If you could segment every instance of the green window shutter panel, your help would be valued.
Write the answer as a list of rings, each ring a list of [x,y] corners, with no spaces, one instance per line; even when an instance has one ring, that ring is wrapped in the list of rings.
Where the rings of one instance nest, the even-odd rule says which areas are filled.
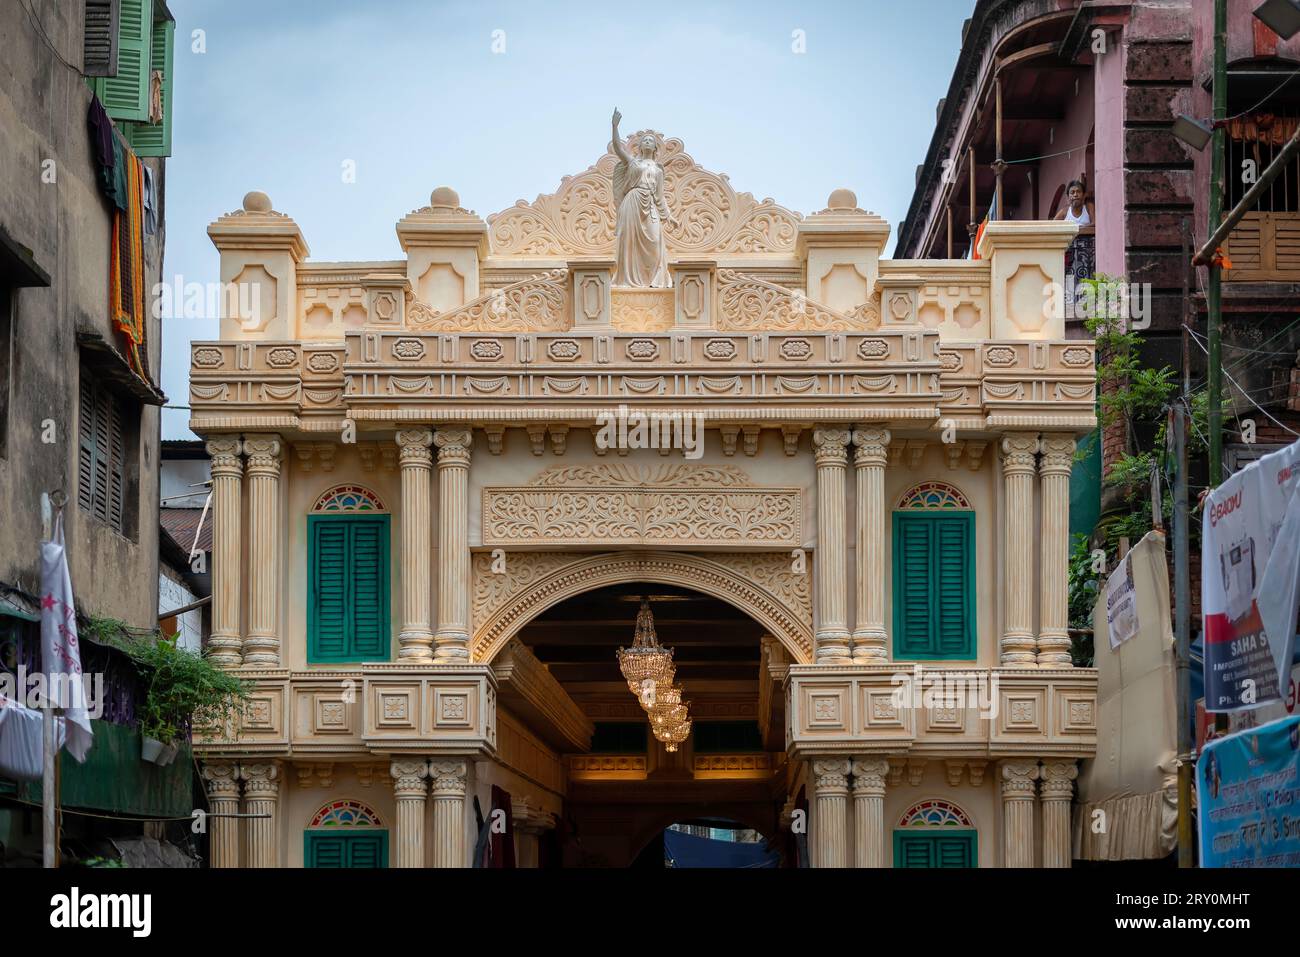
[[[153,16],[152,0],[121,0],[118,41],[118,68],[115,76],[96,78],[92,85],[110,117],[116,120],[143,121],[148,120],[148,98],[151,55]]]
[[[161,123],[155,124],[146,123],[134,124],[128,128],[128,141],[138,156],[165,157],[171,155],[172,123],[174,40],[175,22],[168,20],[153,24],[151,41],[151,68],[162,72],[162,95],[163,117]]]
[[[386,831],[369,831],[347,834],[336,834],[307,831],[305,838],[304,862],[307,868],[386,868],[388,863],[388,835]]]
[[[963,830],[956,833],[914,832],[894,831],[894,866],[898,868],[971,868],[977,866],[976,856],[977,836],[975,830]]]
[[[389,641],[387,560],[388,552],[387,519],[380,521],[373,519],[355,519],[348,523],[351,536],[351,573],[352,599],[351,610],[353,643],[352,654],[370,660],[387,659]]]
[[[314,515],[309,517],[310,567],[309,575],[308,642],[309,662],[336,662],[388,660],[390,656],[389,572],[389,516],[334,516]]]
[[[919,511],[894,513],[893,557],[894,647],[898,659],[971,659],[975,657],[974,518],[972,513],[928,513]]]

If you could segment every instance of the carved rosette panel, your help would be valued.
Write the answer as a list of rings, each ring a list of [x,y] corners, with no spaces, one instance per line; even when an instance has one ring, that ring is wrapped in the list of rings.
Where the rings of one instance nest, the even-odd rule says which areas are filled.
[[[742,470],[729,468],[700,468],[682,465],[639,469],[626,464],[547,469],[528,487],[487,487],[483,492],[483,545],[488,546],[567,544],[722,546],[771,549],[797,547],[802,540],[802,496],[800,488],[753,487]]]
[[[875,313],[865,305],[858,307],[853,316],[838,312],[785,288],[731,269],[719,269],[717,290],[718,312],[717,329],[727,331],[759,332],[768,331],[862,331],[878,323]]]
[[[750,193],[737,193],[725,177],[701,168],[685,150],[682,141],[653,133],[661,143],[657,158],[665,173],[665,196],[678,225],[664,227],[669,254],[794,252],[800,216],[767,199],[758,202]],[[521,200],[513,206],[487,218],[492,253],[497,256],[572,257],[586,255],[610,256],[614,247],[616,214],[611,178],[617,161],[611,149],[583,173],[563,179],[556,193],[540,196],[531,204]],[[628,151],[635,151],[636,144],[647,130],[627,137]]]
[[[687,553],[637,551],[588,555],[538,552],[507,554],[504,574],[493,574],[490,555],[476,554],[473,563],[473,616],[472,661],[487,662],[529,621],[547,609],[572,596],[612,584],[638,581],[681,586],[717,597],[747,613],[779,640],[796,663],[810,663],[813,655],[811,592],[807,575],[793,572],[788,552],[711,553],[706,556]]]
[[[438,332],[555,332],[570,329],[571,318],[567,304],[568,273],[561,269],[542,273],[493,291],[451,311],[440,313],[418,300],[412,301],[407,308],[408,326],[416,330]]]

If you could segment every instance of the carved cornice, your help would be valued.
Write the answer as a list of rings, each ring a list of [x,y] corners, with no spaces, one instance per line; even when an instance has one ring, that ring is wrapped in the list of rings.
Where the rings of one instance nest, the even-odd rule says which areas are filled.
[[[522,642],[512,639],[492,663],[493,670],[498,682],[498,693],[501,703],[528,720],[529,728],[563,751],[589,749],[594,726],[561,685]]]

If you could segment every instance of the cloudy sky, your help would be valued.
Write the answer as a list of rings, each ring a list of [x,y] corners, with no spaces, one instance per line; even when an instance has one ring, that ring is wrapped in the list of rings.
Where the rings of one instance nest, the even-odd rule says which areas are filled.
[[[959,50],[962,25],[974,0],[592,3],[402,0],[168,0],[177,20],[173,144],[167,172],[165,272],[169,282],[217,282],[219,258],[204,232],[208,222],[238,206],[247,190],[260,189],[299,223],[315,260],[400,259],[394,224],[407,212],[426,203],[433,186],[448,184],[481,216],[556,189],[562,176],[583,171],[604,152],[614,105],[624,114],[623,132],[649,127],[679,138],[702,166],[729,175],[732,186],[805,213],[822,209],[831,190],[844,185],[896,227],[902,218]],[[164,321],[163,387],[176,405],[186,402],[189,341],[217,337],[215,319],[174,318]],[[166,410],[163,437],[188,438],[188,411]],[[343,181],[348,160],[356,182]]]

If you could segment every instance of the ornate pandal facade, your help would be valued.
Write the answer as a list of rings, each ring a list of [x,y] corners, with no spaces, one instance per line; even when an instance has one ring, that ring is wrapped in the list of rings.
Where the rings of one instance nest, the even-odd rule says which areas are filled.
[[[210,797],[213,866],[469,866],[476,833],[472,797],[486,810],[495,784],[510,792],[518,862],[532,867],[574,788],[655,786],[654,768],[676,760],[675,786],[728,801],[731,787],[756,788],[807,841],[814,866],[1069,866],[1071,794],[1079,760],[1095,753],[1095,672],[1071,667],[1066,600],[1069,476],[1076,437],[1094,428],[1094,346],[1069,339],[1050,289],[1060,287],[1072,224],[1000,221],[987,227],[979,261],[883,260],[889,226],[837,189],[823,211],[805,217],[735,190],[689,157],[679,141],[657,136],[671,221],[665,223],[672,288],[614,287],[613,151],[550,194],[481,220],[446,187],[396,224],[404,260],[310,263],[300,228],[259,192],[209,227],[229,289],[218,341],[192,344],[191,424],[212,455],[214,540],[211,656],[255,687],[238,728],[207,728],[195,739]],[[628,581],[684,586],[733,604],[765,629],[757,702],[706,704],[706,714],[757,719],[768,750],[736,755],[591,755],[592,724],[636,703],[576,701],[516,637],[531,619],[569,597]],[[640,447],[600,440],[601,426],[622,410],[701,424],[699,447]],[[916,666],[980,692],[955,699],[901,693]]]

